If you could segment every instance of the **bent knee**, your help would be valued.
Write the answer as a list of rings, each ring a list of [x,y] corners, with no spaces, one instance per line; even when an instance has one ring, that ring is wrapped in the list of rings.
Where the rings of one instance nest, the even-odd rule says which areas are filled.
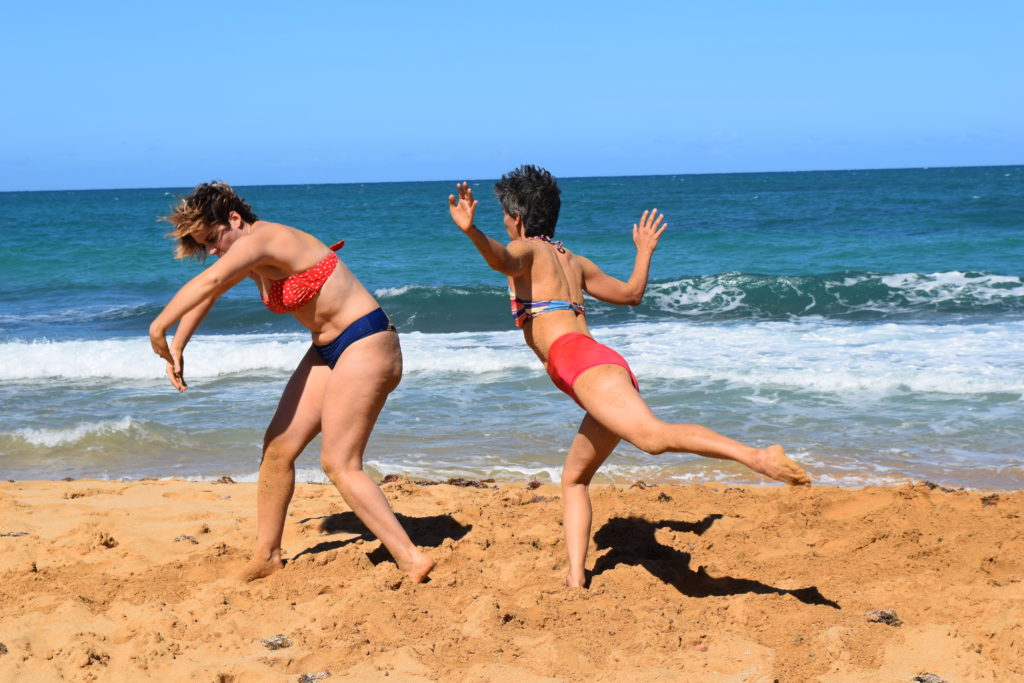
[[[652,455],[659,455],[667,451],[669,444],[661,428],[652,428],[648,429],[638,430],[636,434],[627,436],[626,439],[636,447],[645,452]]]
[[[352,474],[363,471],[359,463],[349,463],[343,460],[335,458],[326,458],[321,456],[321,468],[332,482],[346,481]]]
[[[262,458],[261,462],[277,464],[289,464],[295,461],[301,453],[303,447],[299,444],[292,443],[281,439],[273,439],[264,443]]]
[[[563,471],[560,481],[561,487],[564,489],[572,488],[577,486],[588,487],[591,481],[592,477],[585,476],[583,473],[567,473]]]

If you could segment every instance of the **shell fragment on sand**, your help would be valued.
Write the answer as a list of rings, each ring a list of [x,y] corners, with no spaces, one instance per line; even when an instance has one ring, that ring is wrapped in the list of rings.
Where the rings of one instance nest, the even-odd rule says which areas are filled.
[[[276,650],[291,647],[294,641],[282,634],[263,639],[260,641],[263,646],[271,650]]]
[[[903,622],[898,616],[895,611],[887,610],[874,610],[869,612],[867,622],[880,623],[896,627],[900,626]]]

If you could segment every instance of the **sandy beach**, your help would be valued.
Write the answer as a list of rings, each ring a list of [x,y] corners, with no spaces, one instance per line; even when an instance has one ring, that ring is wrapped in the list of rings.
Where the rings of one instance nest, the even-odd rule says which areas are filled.
[[[594,489],[595,537],[588,565],[594,568],[590,590],[565,590],[559,488],[553,485],[488,484],[488,488],[417,484],[404,478],[382,485],[411,536],[439,560],[429,583],[411,586],[330,486],[299,484],[285,533],[286,568],[266,579],[241,585],[225,577],[247,558],[255,526],[255,484],[100,480],[0,483],[0,680],[197,680],[216,681],[381,680],[909,681],[925,673],[950,682],[1024,678],[1024,493],[956,491],[928,485],[865,489],[746,487],[720,485],[604,487]]]

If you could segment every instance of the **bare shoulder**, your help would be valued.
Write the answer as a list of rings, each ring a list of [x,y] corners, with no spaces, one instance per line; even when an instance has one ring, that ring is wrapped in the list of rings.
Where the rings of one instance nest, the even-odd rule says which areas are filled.
[[[302,232],[288,225],[270,221],[258,220],[253,223],[251,233],[254,236],[259,236],[263,239],[273,239],[285,236],[293,236],[297,233]]]
[[[506,247],[507,250],[511,256],[517,259],[524,259],[529,261],[533,261],[533,256],[536,251],[537,244],[528,240],[517,239],[509,242]]]
[[[600,270],[594,262],[582,255],[573,253],[572,256],[572,260],[575,266],[580,269],[581,272],[593,272],[596,270]]]

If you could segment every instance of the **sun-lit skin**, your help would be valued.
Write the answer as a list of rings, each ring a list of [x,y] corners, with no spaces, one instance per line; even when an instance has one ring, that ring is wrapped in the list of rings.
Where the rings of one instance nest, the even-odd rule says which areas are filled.
[[[398,386],[402,372],[402,355],[397,334],[392,331],[372,334],[350,344],[332,370],[311,346],[287,384],[265,436],[258,481],[256,546],[251,560],[235,574],[245,582],[264,577],[284,567],[280,547],[287,510],[294,491],[295,460],[318,433],[322,434],[321,465],[349,506],[385,546],[410,581],[421,583],[434,566],[434,560],[417,548],[400,525],[381,490],[362,469],[363,452],[377,418],[390,392]],[[246,222],[232,210],[226,223],[202,227],[191,236],[218,260],[180,289],[150,326],[152,350],[167,361],[167,376],[177,390],[186,391],[183,351],[194,332],[220,295],[248,276],[264,294],[270,280],[279,280],[311,268],[331,251],[312,235],[282,224],[263,221]],[[313,343],[321,345],[332,341],[355,320],[376,309],[379,304],[340,260],[316,297],[291,314],[311,333]],[[165,334],[178,322],[172,343],[168,346]]]
[[[567,587],[585,586],[585,561],[590,538],[592,511],[588,488],[595,473],[622,438],[648,453],[685,452],[712,458],[734,460],[763,475],[791,485],[809,485],[810,479],[801,467],[786,456],[782,447],[775,445],[762,449],[750,447],[697,424],[672,424],[656,418],[633,385],[629,373],[617,364],[591,366],[580,374],[573,388],[586,413],[564,462],[562,477],[564,516],[563,521],[569,566],[565,581]],[[455,194],[449,196],[449,210],[454,223],[470,239],[491,268],[508,276],[510,286],[517,296],[529,300],[564,300],[583,303],[583,291],[599,300],[620,305],[635,305],[642,300],[648,278],[651,258],[667,225],[656,209],[644,212],[632,232],[637,257],[630,278],[624,282],[607,275],[591,261],[566,249],[557,249],[540,240],[526,239],[523,217],[503,212],[503,223],[510,240],[506,247],[485,235],[473,224],[477,203],[467,183],[459,183]],[[579,333],[590,336],[584,316],[569,310],[557,310],[532,319],[523,326],[525,341],[546,367],[552,343],[566,334]]]

